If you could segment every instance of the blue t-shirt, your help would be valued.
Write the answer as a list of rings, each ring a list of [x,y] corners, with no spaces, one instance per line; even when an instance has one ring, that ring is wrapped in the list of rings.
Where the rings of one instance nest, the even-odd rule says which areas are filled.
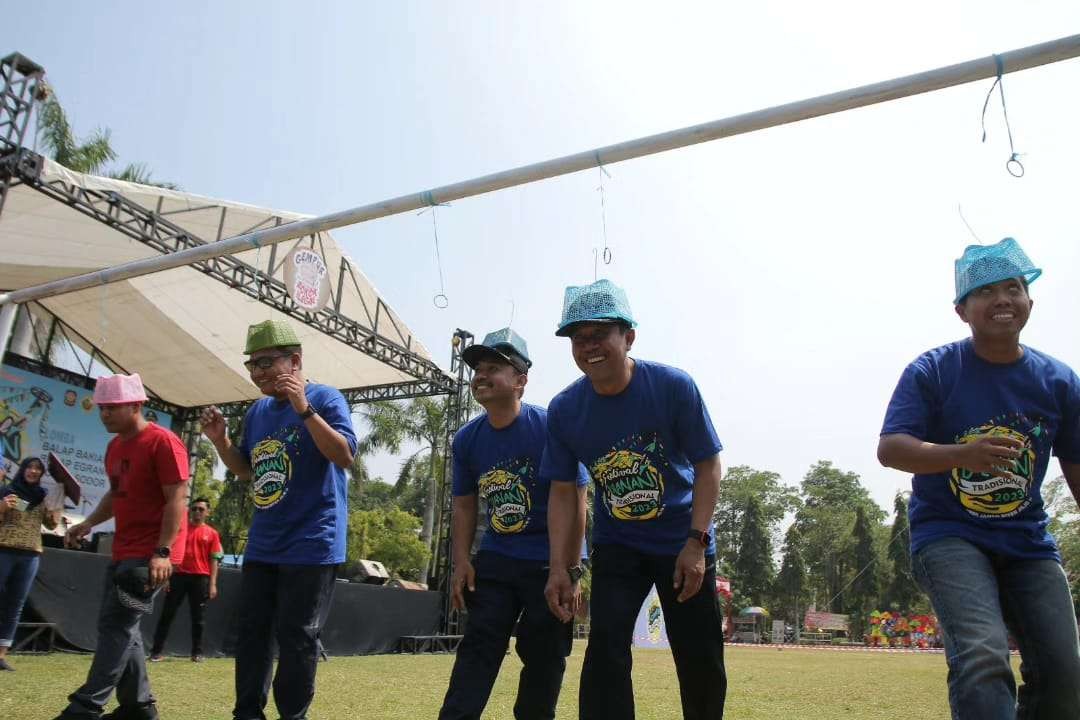
[[[239,449],[252,467],[252,493],[255,511],[244,554],[245,560],[282,564],[326,565],[344,563],[347,531],[347,474],[319,451],[304,423],[288,401],[265,397],[253,403],[246,415]],[[331,427],[345,437],[353,454],[357,444],[348,405],[339,391],[326,385],[308,383],[304,390],[308,402]]]
[[[540,480],[539,469],[547,435],[547,411],[538,406],[522,403],[520,414],[509,426],[498,430],[490,424],[486,413],[470,421],[459,430],[453,441],[453,492],[455,496],[478,495],[485,500],[488,525],[479,549],[525,560],[547,561],[549,557],[549,541],[547,529],[547,513],[550,482]],[[589,480],[584,468],[578,465],[577,484],[583,487]]]
[[[681,370],[653,362],[636,360],[629,386],[616,396],[599,396],[586,376],[571,384],[552,400],[548,412],[548,439],[540,476],[558,482],[573,477],[578,461],[584,463],[596,485],[593,544],[616,543],[653,555],[677,555],[685,544],[691,527],[692,491],[695,475],[694,464],[718,454],[722,448],[698,388],[690,376]],[[715,554],[715,543],[711,538],[707,554]]]
[[[912,553],[941,537],[963,538],[990,552],[1018,558],[1060,558],[1053,538],[1047,531],[1048,520],[1040,490],[1051,453],[1070,463],[1080,462],[1080,380],[1070,368],[1053,358],[1024,345],[1022,359],[1008,364],[989,363],[977,356],[970,338],[925,352],[905,369],[889,403],[881,435],[903,433],[934,444],[958,444],[987,433],[1008,435],[1026,443],[1016,473],[1022,480],[954,468],[951,472],[914,475],[909,511]]]

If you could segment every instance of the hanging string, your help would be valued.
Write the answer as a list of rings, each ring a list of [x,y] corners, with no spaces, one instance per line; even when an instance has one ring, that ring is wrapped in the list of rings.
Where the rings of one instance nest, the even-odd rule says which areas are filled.
[[[108,285],[104,283],[100,286],[99,301],[100,325],[100,331],[101,335],[100,340],[103,348],[106,343],[106,333],[108,326],[108,319],[106,310]]]
[[[597,152],[596,156],[599,172],[600,170],[600,183],[598,189],[600,196],[601,217],[602,223],[603,248],[601,256],[605,265],[611,264],[612,259],[612,253],[608,243],[608,238],[606,226],[606,209],[604,180],[605,176],[610,179],[611,175],[600,162],[599,155]]]
[[[425,208],[417,213],[418,216],[430,210],[432,219],[433,230],[434,252],[439,278],[439,292],[433,296],[433,305],[438,309],[444,309],[448,307],[449,302],[445,292],[444,276],[439,245],[436,211],[436,207],[449,207],[449,203],[435,203],[429,192],[425,194],[430,202],[429,207]]]
[[[257,246],[256,256],[254,264],[256,271],[260,270],[261,264],[261,257],[262,243]],[[262,285],[256,282],[256,290],[259,300],[262,296]],[[257,299],[252,299],[251,302],[257,302]],[[272,319],[272,315],[270,315],[268,319]],[[283,278],[284,280],[284,273]]]
[[[1015,151],[1003,88],[1003,61],[999,55],[993,54],[997,70],[996,78],[985,99],[982,114],[982,142],[985,143],[987,135],[985,121],[988,106],[995,87],[999,90],[1000,97],[1010,148],[1010,157],[1006,164],[1007,173],[1018,178],[1024,175],[1025,169],[1019,158],[1019,154]]]
[[[963,223],[976,242],[980,245],[984,244],[980,237],[975,232],[964,216],[962,209],[962,205],[958,203],[957,209],[960,217]]]

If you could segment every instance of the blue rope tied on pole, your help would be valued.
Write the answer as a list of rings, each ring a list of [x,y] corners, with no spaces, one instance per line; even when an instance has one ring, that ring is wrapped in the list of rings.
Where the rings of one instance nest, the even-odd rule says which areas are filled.
[[[987,109],[995,87],[999,90],[1002,107],[1010,148],[1010,157],[1006,164],[1006,168],[1010,175],[1018,178],[1024,175],[1025,169],[1019,158],[1019,154],[1015,151],[1003,88],[1003,76],[1004,68],[1002,58],[995,53],[993,57],[995,61],[997,71],[995,80],[986,97],[982,111],[982,142],[985,143],[987,135],[985,121]]]

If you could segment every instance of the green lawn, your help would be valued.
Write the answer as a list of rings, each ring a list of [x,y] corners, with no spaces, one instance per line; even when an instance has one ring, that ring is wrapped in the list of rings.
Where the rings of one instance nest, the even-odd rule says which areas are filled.
[[[726,718],[755,718],[813,720],[836,718],[873,718],[931,720],[948,718],[944,656],[731,647],[726,650],[729,685]],[[333,659],[320,665],[317,696],[310,716],[315,720],[347,718],[435,718],[454,658],[447,655],[385,655]],[[0,673],[0,718],[19,720],[51,720],[65,704],[65,696],[82,682],[90,661],[89,656],[57,654],[46,656],[12,656],[17,673]],[[180,657],[150,666],[151,679],[164,720],[229,720],[232,700],[232,659],[213,659],[198,665]],[[639,720],[672,720],[681,717],[674,667],[668,650],[635,650],[634,679]],[[507,657],[484,718],[510,719],[520,663],[513,653]],[[576,642],[559,705],[559,718],[576,718],[576,699],[584,642]],[[267,717],[275,718],[271,702]]]

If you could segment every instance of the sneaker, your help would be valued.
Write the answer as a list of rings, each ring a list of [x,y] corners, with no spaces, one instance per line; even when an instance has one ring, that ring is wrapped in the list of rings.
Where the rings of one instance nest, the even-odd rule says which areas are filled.
[[[0,671],[15,671],[15,668],[6,661],[6,659],[0,659]]]
[[[163,655],[160,653],[152,653],[149,658],[149,662],[155,663],[160,662],[164,659]]]
[[[194,655],[191,657],[191,661],[195,663],[199,663],[203,662],[204,658],[202,655]]]

